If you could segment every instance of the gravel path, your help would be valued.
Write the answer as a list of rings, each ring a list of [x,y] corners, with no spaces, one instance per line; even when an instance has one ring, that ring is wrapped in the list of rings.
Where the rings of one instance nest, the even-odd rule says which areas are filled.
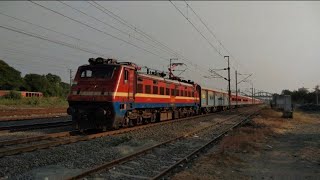
[[[215,114],[209,117],[196,118],[191,120],[157,126],[146,129],[108,137],[98,138],[93,140],[60,146],[12,156],[4,157],[0,159],[0,177],[7,177],[15,179],[32,179],[48,177],[50,179],[53,177],[58,179],[77,172],[82,169],[91,167],[126,155],[132,152],[181,135],[201,126],[205,126],[209,123],[214,122],[220,118],[225,118],[230,115]],[[244,111],[247,108],[244,108],[238,111]],[[61,176],[57,176],[58,173]]]

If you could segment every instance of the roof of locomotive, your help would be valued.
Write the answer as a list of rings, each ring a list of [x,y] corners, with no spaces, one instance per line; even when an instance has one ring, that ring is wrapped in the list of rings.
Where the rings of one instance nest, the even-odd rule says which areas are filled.
[[[138,72],[138,75],[148,78],[153,79],[159,80],[172,83],[179,84],[186,86],[188,86],[193,87],[194,85],[194,84],[182,82],[181,81],[173,80],[166,78],[160,77],[155,75],[142,73],[143,72]]]

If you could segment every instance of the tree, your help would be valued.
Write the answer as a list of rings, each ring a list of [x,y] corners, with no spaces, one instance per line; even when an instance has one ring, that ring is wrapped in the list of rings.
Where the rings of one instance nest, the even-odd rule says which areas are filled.
[[[10,66],[6,63],[4,61],[0,60],[0,89],[3,90],[18,90],[23,88],[23,81],[21,77],[21,72],[17,71],[17,70]]]
[[[51,95],[52,94],[48,93],[49,86],[49,82],[47,80],[44,75],[32,74],[26,74],[24,78],[25,83],[28,91],[36,91],[43,92],[45,96]]]
[[[290,90],[286,89],[281,91],[283,92],[280,94],[285,95],[292,95],[292,92]]]
[[[46,75],[32,74],[34,73],[28,74],[26,74],[24,78],[21,77],[21,73],[12,67],[11,67],[6,63],[4,61],[0,60],[0,89],[7,90],[21,90],[41,92],[46,96],[59,96],[66,97],[69,92],[70,88],[70,85],[66,83],[62,82],[60,77],[56,75],[49,73]]]

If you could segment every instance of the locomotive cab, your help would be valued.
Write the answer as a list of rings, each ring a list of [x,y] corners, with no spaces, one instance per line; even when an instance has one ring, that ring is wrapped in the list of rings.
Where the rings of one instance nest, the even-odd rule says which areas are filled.
[[[122,119],[121,115],[125,114],[125,109],[130,108],[130,102],[133,101],[134,97],[136,70],[135,66],[124,63],[119,63],[115,60],[111,59],[95,58],[97,59],[89,58],[89,65],[84,65],[79,67],[75,76],[68,99],[69,107],[67,111],[72,117],[73,124],[75,128],[80,130],[93,129],[101,129],[105,130],[111,128],[118,128],[118,121]]]

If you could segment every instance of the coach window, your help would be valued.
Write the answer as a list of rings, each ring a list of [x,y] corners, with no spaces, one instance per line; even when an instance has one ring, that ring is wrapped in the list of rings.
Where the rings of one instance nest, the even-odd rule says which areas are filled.
[[[192,92],[188,91],[188,97],[191,97],[191,93]]]
[[[186,90],[184,96],[187,97],[188,97],[188,92]]]
[[[137,87],[137,93],[143,93],[143,84],[138,84]]]
[[[150,85],[146,85],[145,88],[145,93],[147,94],[151,94],[151,86]]]
[[[153,94],[158,94],[158,86],[153,86]]]
[[[175,89],[171,89],[171,96],[174,96],[175,94]]]
[[[176,91],[175,96],[179,96],[179,90],[177,88]]]
[[[127,83],[129,73],[128,70],[125,70],[124,73],[124,82]]]
[[[168,88],[166,88],[166,95],[170,95],[170,89]]]
[[[164,87],[160,87],[160,95],[164,95]]]

